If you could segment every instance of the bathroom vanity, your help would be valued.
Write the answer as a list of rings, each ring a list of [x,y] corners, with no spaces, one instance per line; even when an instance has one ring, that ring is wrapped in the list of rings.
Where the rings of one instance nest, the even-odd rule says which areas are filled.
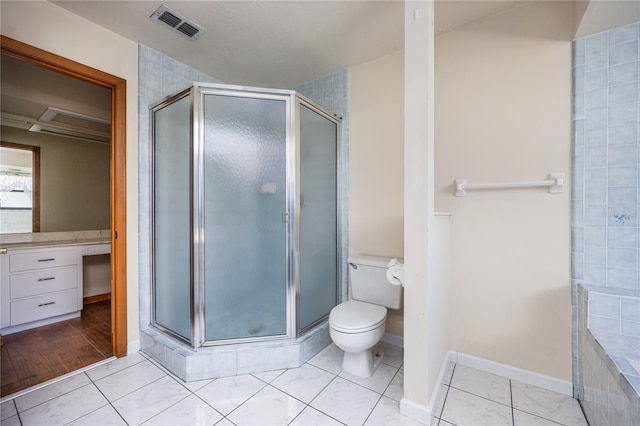
[[[73,318],[79,317],[83,306],[83,256],[106,254],[111,253],[109,240],[101,239],[97,240],[80,241],[76,240],[65,243],[60,241],[14,244],[4,245],[0,257],[0,333],[5,335]]]

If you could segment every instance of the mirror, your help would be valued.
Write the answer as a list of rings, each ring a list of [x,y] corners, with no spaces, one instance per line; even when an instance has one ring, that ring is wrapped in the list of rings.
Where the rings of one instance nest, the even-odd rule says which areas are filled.
[[[110,142],[111,93],[109,89],[67,76],[3,54],[0,61],[1,94],[0,135],[0,233],[51,232],[110,229]]]

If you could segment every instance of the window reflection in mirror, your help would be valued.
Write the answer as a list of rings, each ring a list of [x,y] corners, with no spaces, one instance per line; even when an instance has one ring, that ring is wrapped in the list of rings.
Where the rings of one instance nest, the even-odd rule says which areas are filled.
[[[18,233],[39,232],[39,163],[40,147],[6,143],[0,143],[0,233]]]

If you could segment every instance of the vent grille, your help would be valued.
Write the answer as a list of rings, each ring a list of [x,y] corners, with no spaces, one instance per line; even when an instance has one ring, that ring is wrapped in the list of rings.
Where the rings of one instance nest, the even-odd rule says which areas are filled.
[[[110,125],[107,121],[107,123],[73,115],[66,113],[56,113],[50,120],[51,122],[88,129],[106,133],[110,133]],[[40,121],[45,121],[41,119]]]
[[[38,122],[30,127],[29,130],[37,132],[59,135],[99,142],[108,143],[110,140],[110,121],[95,117],[89,116],[84,114],[68,111],[53,107],[48,107],[44,113],[39,117]]]
[[[204,28],[192,21],[179,14],[165,5],[162,5],[149,17],[156,21],[161,22],[171,27],[175,31],[183,35],[192,40],[199,38],[201,34],[205,32]]]
[[[182,20],[178,17],[167,11],[164,11],[157,19],[169,25],[174,28],[179,25]]]

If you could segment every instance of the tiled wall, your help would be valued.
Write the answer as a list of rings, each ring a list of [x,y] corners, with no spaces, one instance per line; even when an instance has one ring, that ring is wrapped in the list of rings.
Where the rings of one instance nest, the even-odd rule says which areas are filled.
[[[578,395],[578,344],[578,315],[576,289],[576,283],[629,290],[639,290],[639,249],[638,202],[640,190],[638,185],[639,119],[639,22],[576,40],[573,45],[573,158],[572,189],[572,293],[573,315],[573,371],[574,393]]]
[[[638,346],[640,339],[627,339],[623,336],[609,332],[592,331],[587,325],[591,320],[592,300],[608,295],[590,291],[580,285],[576,297],[578,309],[579,351],[579,368],[578,372],[579,386],[578,396],[588,421],[593,425],[640,425],[640,373],[633,368],[629,362],[634,355],[640,358]],[[597,302],[609,310],[621,309],[627,311],[631,306],[622,307],[615,298]],[[603,313],[600,306],[599,313]],[[635,314],[639,313],[636,307]]]
[[[628,295],[591,292],[589,297],[588,324],[589,329],[609,332],[621,334],[627,336],[633,336],[640,337],[640,298],[636,295],[628,294]]]
[[[574,155],[573,178],[573,278],[592,285],[638,289],[638,192],[638,66],[639,23],[626,26],[574,41]]]

